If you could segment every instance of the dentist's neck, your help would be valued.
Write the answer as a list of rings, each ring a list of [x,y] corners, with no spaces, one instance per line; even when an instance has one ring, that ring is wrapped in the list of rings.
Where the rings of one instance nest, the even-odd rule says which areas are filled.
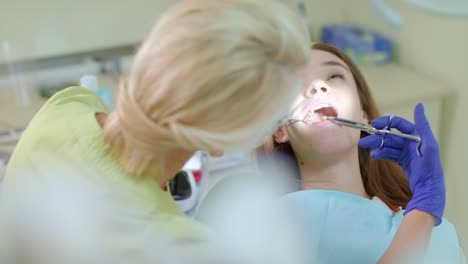
[[[353,194],[367,198],[370,198],[366,192],[363,183],[359,166],[358,152],[356,148],[347,153],[343,153],[338,157],[336,156],[329,159],[320,159],[319,161],[301,160],[298,156],[298,163],[301,179],[301,184],[300,186],[302,190],[310,190],[314,189],[339,191]]]

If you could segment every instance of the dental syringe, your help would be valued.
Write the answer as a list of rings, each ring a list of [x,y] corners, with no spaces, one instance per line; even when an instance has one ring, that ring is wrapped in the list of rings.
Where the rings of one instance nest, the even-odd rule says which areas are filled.
[[[326,116],[322,116],[321,119],[324,120],[328,120],[336,124],[360,130],[365,132],[369,134],[381,134],[383,135],[388,134],[397,136],[414,140],[418,142],[422,141],[421,140],[420,136],[415,135],[407,134],[396,131],[394,131],[387,129],[378,129],[370,125],[342,118]]]

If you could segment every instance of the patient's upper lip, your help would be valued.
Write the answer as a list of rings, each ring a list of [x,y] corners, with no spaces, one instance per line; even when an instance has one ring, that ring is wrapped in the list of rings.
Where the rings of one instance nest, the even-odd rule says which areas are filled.
[[[315,106],[310,110],[315,111],[322,108],[329,107],[333,107],[334,109],[334,107],[327,103],[321,103]]]

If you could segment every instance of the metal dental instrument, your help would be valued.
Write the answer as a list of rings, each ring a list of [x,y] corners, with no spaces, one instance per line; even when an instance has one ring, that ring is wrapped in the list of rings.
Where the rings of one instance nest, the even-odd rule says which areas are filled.
[[[321,120],[329,120],[340,125],[349,127],[357,129],[365,132],[369,134],[389,134],[414,140],[418,142],[422,140],[419,136],[407,134],[399,132],[386,129],[379,129],[375,128],[368,124],[361,123],[345,119],[336,117],[331,117],[325,116],[321,118],[323,119]]]
[[[286,125],[288,126],[292,125],[298,122],[302,122],[308,124],[309,124],[313,116],[313,114],[309,111],[306,116],[302,119],[298,119],[290,118],[288,120],[289,123]]]
[[[388,129],[388,125],[383,129],[379,129],[375,128],[368,124],[361,123],[354,121],[336,117],[324,116],[320,119],[324,120],[328,120],[336,124],[360,130],[365,132],[369,134],[382,134],[382,142],[380,148],[384,147],[384,137],[389,134],[413,140],[418,142],[416,149],[418,156],[422,156],[421,155],[419,148],[421,142],[421,138],[416,135],[412,135],[399,132]],[[390,122],[392,117],[390,117],[389,124]]]
[[[386,127],[383,129],[378,129],[370,125],[342,118],[335,117],[331,116],[322,116],[321,119],[324,120],[328,120],[338,125],[352,128],[360,130],[365,132],[369,134],[382,134],[382,140],[380,148],[384,148],[384,142],[385,136],[389,134],[413,140],[417,142],[416,151],[418,156],[422,156],[419,149],[421,142],[421,138],[416,135],[412,135],[390,130],[388,127],[393,117],[391,115]],[[289,118],[287,126],[290,126],[299,122],[302,122],[306,124],[310,124],[313,118],[314,114],[310,111],[308,111],[305,117],[302,119]]]

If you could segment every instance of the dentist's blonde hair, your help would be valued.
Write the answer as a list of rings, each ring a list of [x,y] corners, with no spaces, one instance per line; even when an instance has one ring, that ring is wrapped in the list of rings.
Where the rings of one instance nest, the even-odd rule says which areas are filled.
[[[180,150],[193,151],[197,150],[214,151],[254,147],[262,137],[273,131],[273,125],[286,110],[301,88],[298,69],[307,63],[310,54],[308,33],[294,5],[282,0],[184,0],[166,12],[144,42],[138,52],[127,80],[122,81],[114,112],[110,113],[104,125],[104,137],[125,170],[133,176],[155,175],[160,172],[161,165],[171,151]]]

